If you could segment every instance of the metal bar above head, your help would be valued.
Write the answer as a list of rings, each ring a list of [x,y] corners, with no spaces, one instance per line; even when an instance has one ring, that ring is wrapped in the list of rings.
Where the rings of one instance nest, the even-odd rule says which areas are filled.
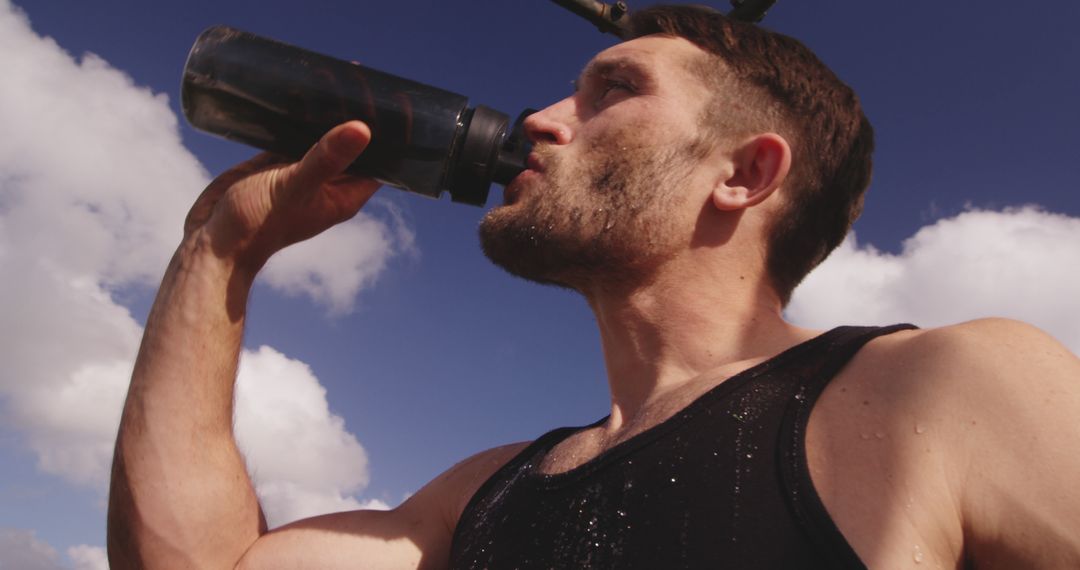
[[[729,18],[746,22],[755,23],[760,22],[776,0],[730,0],[733,7],[727,14]]]
[[[594,24],[601,32],[612,34],[623,39],[628,39],[630,35],[629,19],[630,10],[626,2],[622,0],[611,4],[596,0],[552,0],[552,1]],[[777,0],[731,0],[732,8],[727,14],[728,18],[751,23],[760,22],[766,13]]]
[[[591,22],[603,33],[609,33],[624,39],[628,38],[630,33],[629,24],[629,9],[625,1],[620,1],[610,4],[595,0],[551,0],[554,2]]]

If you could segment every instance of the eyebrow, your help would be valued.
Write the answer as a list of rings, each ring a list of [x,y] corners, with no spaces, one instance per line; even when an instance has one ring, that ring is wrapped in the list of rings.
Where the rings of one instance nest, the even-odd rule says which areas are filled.
[[[637,60],[629,57],[617,57],[614,58],[590,61],[581,72],[578,78],[572,81],[576,92],[587,80],[596,77],[606,77],[616,72],[628,72],[641,82],[647,82],[651,77],[646,67]]]

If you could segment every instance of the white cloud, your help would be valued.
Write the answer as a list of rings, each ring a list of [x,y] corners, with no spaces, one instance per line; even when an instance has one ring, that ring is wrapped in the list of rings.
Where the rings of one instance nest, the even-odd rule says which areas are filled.
[[[50,545],[38,538],[34,531],[22,529],[0,528],[0,569],[25,570],[109,570],[105,548],[85,545],[79,545],[68,548],[66,553],[72,564],[69,566],[62,561],[57,551]]]
[[[27,17],[5,0],[0,0],[0,65],[6,76],[0,84],[0,123],[5,127],[0,142],[0,275],[0,355],[5,363],[0,389],[11,425],[21,430],[43,469],[77,483],[103,488],[127,378],[142,330],[126,309],[115,302],[110,291],[117,286],[150,284],[157,280],[178,240],[187,205],[208,179],[201,165],[180,143],[176,120],[164,95],[155,95],[92,54],[77,61],[51,40],[32,32]]]
[[[18,246],[17,253],[32,245],[34,257],[51,261],[71,275],[86,276],[110,285],[131,282],[152,283],[158,279],[170,252],[179,239],[183,217],[192,198],[207,183],[207,175],[195,157],[181,146],[176,116],[170,110],[166,96],[135,85],[130,78],[91,53],[76,61],[51,39],[39,37],[30,29],[26,18],[4,2],[0,7],[0,61],[6,74],[0,90],[0,124],[4,124],[5,136],[0,138],[0,178],[4,223],[10,236],[34,239],[8,242]]]
[[[35,34],[26,15],[7,0],[0,0],[0,126],[0,283],[0,356],[6,365],[0,375],[0,403],[6,424],[20,431],[42,470],[77,484],[105,490],[113,442],[133,360],[143,330],[114,296],[118,288],[155,286],[181,236],[182,221],[191,202],[209,180],[203,166],[181,143],[178,126],[167,96],[137,85],[129,76],[91,53],[75,59],[51,39]],[[291,361],[268,348],[246,358],[250,382],[273,387],[274,402],[261,393],[254,400],[274,408],[276,415],[261,414],[243,395],[239,407],[254,411],[244,422],[246,433],[273,432],[277,448],[257,445],[264,436],[250,436],[252,464],[262,485],[299,488],[296,493],[267,491],[276,497],[291,496],[283,514],[311,511],[304,500],[323,506],[360,504],[351,495],[367,483],[367,460],[358,442],[326,407],[323,389],[302,363]],[[308,261],[280,260],[267,282],[278,289],[305,294],[334,311],[347,311],[362,288],[374,282],[390,256],[413,249],[412,233],[391,205],[380,210],[390,223],[366,214],[299,250]],[[100,567],[100,548],[79,545],[67,551],[78,567]],[[304,470],[287,464],[304,456]],[[271,378],[255,379],[260,366]],[[55,557],[55,551],[37,550],[38,555]]]
[[[929,225],[904,242],[901,253],[894,255],[877,251],[871,246],[859,246],[853,235],[798,287],[786,314],[801,325],[825,328],[838,324],[877,324],[908,321],[923,326],[938,326],[988,316],[1002,316],[1027,321],[1050,333],[1080,354],[1080,232],[1080,218],[1045,212],[1033,206],[1002,211],[973,210]]]
[[[346,430],[343,419],[329,411],[325,391],[306,364],[288,358],[270,347],[263,346],[256,351],[244,351],[238,376],[235,430],[269,522],[275,526],[317,513],[361,508],[361,504],[352,496],[367,485],[369,476],[367,455],[356,438]]]
[[[415,254],[414,235],[393,203],[385,200],[373,200],[366,210],[378,207],[388,216],[390,223],[384,223],[361,211],[354,219],[312,239],[295,245],[277,254],[269,261],[260,274],[260,278],[280,291],[293,295],[305,295],[327,308],[330,314],[338,315],[352,311],[357,294],[363,287],[371,285],[384,269],[390,257],[398,253]]]
[[[106,549],[99,547],[84,545],[78,545],[67,549],[67,554],[73,563],[73,570],[109,570]]]
[[[36,534],[32,531],[18,529],[0,528],[0,568],[9,568],[23,570],[61,570],[58,553],[51,546],[37,538]]]

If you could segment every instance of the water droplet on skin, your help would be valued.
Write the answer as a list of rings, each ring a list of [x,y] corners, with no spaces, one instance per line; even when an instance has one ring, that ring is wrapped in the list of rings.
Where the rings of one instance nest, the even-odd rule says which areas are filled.
[[[870,439],[870,435],[867,433],[861,433],[860,435],[861,439],[865,440],[869,440]]]
[[[885,433],[879,431],[874,434],[877,439],[881,440],[885,438]]]
[[[914,430],[916,434],[920,435],[924,433],[925,433],[926,429],[924,425],[919,424],[915,424]]]
[[[924,555],[919,546],[915,544],[913,556],[913,559],[916,564],[921,564],[924,559]]]

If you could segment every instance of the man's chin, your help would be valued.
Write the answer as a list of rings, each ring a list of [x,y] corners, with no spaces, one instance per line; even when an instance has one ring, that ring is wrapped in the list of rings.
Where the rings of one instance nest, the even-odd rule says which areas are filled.
[[[479,235],[482,251],[491,262],[514,276],[542,284],[562,284],[550,276],[550,252],[542,250],[543,237],[537,234],[539,228],[520,218],[525,214],[519,209],[510,204],[496,207],[487,212],[480,224]]]

